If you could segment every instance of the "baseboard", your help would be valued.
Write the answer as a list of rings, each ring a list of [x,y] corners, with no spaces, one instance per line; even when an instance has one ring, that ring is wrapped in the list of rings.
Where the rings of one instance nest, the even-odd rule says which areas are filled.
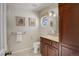
[[[27,48],[15,51],[12,52],[12,54],[24,51],[25,50],[30,50],[34,48],[32,46],[31,48]]]

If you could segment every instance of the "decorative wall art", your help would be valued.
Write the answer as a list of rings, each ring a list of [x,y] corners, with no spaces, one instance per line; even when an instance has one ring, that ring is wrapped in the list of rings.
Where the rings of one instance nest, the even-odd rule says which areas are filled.
[[[16,16],[16,26],[25,26],[25,17]]]
[[[47,16],[43,16],[41,20],[42,20],[42,25],[44,25],[44,26],[48,24],[48,17]]]
[[[33,26],[31,27],[35,26],[36,22],[36,19],[34,18],[29,17],[28,20],[29,26]]]

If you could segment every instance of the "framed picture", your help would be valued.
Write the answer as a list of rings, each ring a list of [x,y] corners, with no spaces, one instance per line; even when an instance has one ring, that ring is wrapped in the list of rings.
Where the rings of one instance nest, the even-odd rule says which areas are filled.
[[[28,20],[29,26],[35,26],[36,22],[36,19],[29,17]]]
[[[41,19],[41,24],[45,26],[48,24],[48,17],[47,16],[43,16]]]
[[[25,26],[25,17],[16,16],[16,26]]]

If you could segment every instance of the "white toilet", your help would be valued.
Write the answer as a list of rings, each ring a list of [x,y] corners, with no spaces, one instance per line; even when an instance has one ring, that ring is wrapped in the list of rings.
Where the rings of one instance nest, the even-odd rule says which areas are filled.
[[[40,42],[34,42],[33,45],[34,53],[38,53],[39,51],[40,46]]]

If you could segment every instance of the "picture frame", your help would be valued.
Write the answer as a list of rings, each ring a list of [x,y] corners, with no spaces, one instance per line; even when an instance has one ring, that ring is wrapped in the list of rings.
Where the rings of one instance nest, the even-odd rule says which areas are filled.
[[[29,26],[34,27],[36,24],[36,19],[34,18],[28,17],[28,20]]]
[[[17,16],[16,17],[16,26],[25,26],[25,17]]]
[[[48,23],[48,16],[43,16],[41,19],[41,24],[42,26],[46,26]]]

